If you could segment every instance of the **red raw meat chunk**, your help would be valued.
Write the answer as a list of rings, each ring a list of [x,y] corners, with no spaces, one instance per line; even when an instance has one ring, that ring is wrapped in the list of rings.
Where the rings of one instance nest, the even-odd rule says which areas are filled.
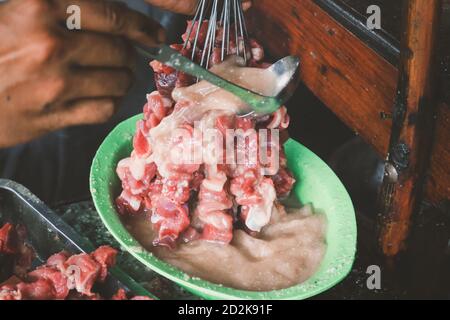
[[[184,87],[191,85],[195,82],[195,78],[183,72],[177,72],[177,80],[175,84],[175,88]]]
[[[190,181],[187,179],[179,179],[176,177],[171,178],[163,179],[163,187],[161,191],[161,195],[167,199],[174,203],[180,204],[184,204],[189,200],[190,194]]]
[[[221,212],[221,219],[227,220],[223,227],[218,228],[211,224],[206,224],[203,229],[202,236],[201,234],[201,239],[208,241],[217,242],[227,244],[231,242],[233,236],[232,231],[232,216],[224,214]]]
[[[153,70],[155,73],[159,73],[170,74],[174,72],[176,70],[171,67],[168,66],[156,60],[154,60],[150,62],[150,66]]]
[[[157,90],[147,95],[147,103],[144,107],[144,118],[146,122],[146,127],[147,131],[144,130],[144,134],[148,134],[148,130],[158,125],[163,118],[167,116],[173,105],[173,100],[163,97]]]
[[[145,122],[143,121],[138,121],[136,125],[136,132],[133,141],[133,145],[134,151],[138,157],[143,157],[148,156],[151,152],[151,148],[149,143],[146,137],[146,131],[148,131],[146,127],[145,126]]]
[[[51,300],[56,298],[57,294],[51,281],[46,279],[38,279],[37,281],[30,283],[26,283],[22,282],[17,285],[17,289],[20,293],[22,299],[27,300]]]
[[[259,44],[256,40],[251,38],[249,41],[250,46],[251,50],[251,55],[253,60],[257,62],[261,62],[264,58],[264,50],[261,44]]]
[[[80,293],[90,296],[92,294],[91,290],[95,282],[99,276],[101,269],[101,265],[93,259],[87,254],[78,254],[70,257],[64,264],[66,275],[69,279],[69,289],[76,289]]]
[[[117,167],[117,173],[122,182],[123,192],[115,201],[120,213],[124,214],[129,213],[141,213],[145,208],[145,203],[149,201],[148,195],[152,190],[152,182],[157,172],[156,165],[152,162],[148,163],[147,159],[151,154],[151,147],[147,138],[150,129],[158,125],[162,119],[170,113],[172,109],[173,101],[164,97],[159,93],[155,91],[147,96],[147,102],[144,108],[144,119],[137,122],[137,129],[134,138],[134,150],[129,158],[124,159],[120,161]]]
[[[107,274],[107,268],[111,267],[115,264],[116,250],[108,246],[102,246],[89,255],[85,253],[71,256],[66,252],[60,252],[49,257],[46,264],[30,272],[23,277],[24,281],[17,277],[12,277],[2,284],[0,284],[0,300],[50,300],[57,299],[98,300],[102,298],[96,293],[91,292],[92,287],[97,280],[103,280]],[[76,292],[70,290],[76,288]]]
[[[161,95],[165,97],[170,98],[173,90],[177,87],[182,87],[190,85],[194,82],[194,78],[187,74],[182,72],[177,71],[172,68],[162,64],[156,61],[150,63],[155,73],[155,83],[158,91]],[[183,49],[183,45],[172,45],[171,47],[176,50],[180,52],[184,57],[190,57],[192,51],[188,49]]]
[[[184,43],[188,38],[192,45],[193,45],[195,39],[197,35],[198,25],[199,27],[199,21],[195,21],[193,24],[192,21],[188,21],[187,29],[186,33],[182,35],[182,39]],[[208,25],[209,21],[205,20],[206,21],[203,21],[200,27],[200,31],[198,33],[198,37],[196,46],[201,48],[204,44],[206,39],[208,29]]]
[[[11,254],[13,254],[17,252],[17,236],[13,225],[9,223],[7,223],[1,228],[0,229],[0,253]]]
[[[209,68],[213,66],[221,63],[222,62],[221,57],[221,49],[219,48],[214,48],[210,57]]]
[[[275,175],[271,177],[274,183],[275,189],[278,197],[280,198],[288,196],[292,189],[295,183],[295,179],[289,171],[285,168],[280,168],[279,172]]]
[[[218,211],[222,211],[227,210],[231,208],[233,204],[228,194],[225,190],[217,191],[206,188],[204,183],[200,189],[199,198],[199,202],[197,206],[197,211],[205,212]]]
[[[142,212],[143,206],[143,198],[141,197],[132,195],[128,190],[124,189],[121,194],[116,200],[115,202],[118,210],[120,214],[124,215],[129,214],[137,214]]]
[[[257,170],[250,169],[246,169],[239,175],[235,177],[231,180],[230,191],[235,197],[236,202],[241,205],[248,205],[258,203],[261,201],[261,197],[255,194],[255,187],[259,180],[260,180],[260,176]]]
[[[252,129],[254,129],[255,125],[255,120],[252,118],[247,118],[249,117],[243,118],[237,117],[235,120],[235,128],[237,129],[241,129],[245,131]]]
[[[164,71],[164,64],[156,60],[154,60],[150,62],[150,66],[156,74],[157,73],[163,73]]]
[[[161,195],[163,187],[163,182],[162,178],[158,176],[158,177],[154,179],[149,188],[149,192],[146,199],[147,200],[146,205],[149,209],[150,208],[156,207],[156,205],[161,197]]]
[[[216,127],[221,133],[224,137],[226,134],[226,130],[231,129],[233,129],[235,125],[235,118],[234,116],[222,115],[224,116],[219,116],[216,120]]]
[[[233,204],[226,187],[227,178],[225,172],[221,171],[218,166],[209,166],[206,168],[208,178],[203,181],[200,188],[197,207],[194,213],[193,224],[196,228],[201,229],[201,239],[209,241],[224,243],[228,243],[232,240],[233,222],[233,217],[228,212]]]
[[[289,125],[290,121],[290,117],[287,113],[287,111],[286,107],[282,106],[282,107],[272,114],[270,121],[267,125],[268,130],[269,129],[281,129],[279,130],[287,129]]]
[[[130,299],[128,299],[127,295],[124,289],[119,289],[116,293],[112,298],[112,300],[155,300],[151,298],[146,296],[136,296]]]
[[[6,285],[0,286],[0,301],[5,300],[22,300],[22,296],[21,292],[17,289],[16,285],[12,284],[8,284]]]
[[[132,195],[141,197],[145,195],[148,191],[149,186],[151,180],[155,177],[157,169],[155,164],[151,163],[147,164],[144,159],[140,159],[132,157],[123,160],[119,162],[117,169],[117,173],[122,181],[122,187],[126,190]],[[130,206],[136,211],[138,211],[139,207],[135,206],[131,201]]]
[[[144,300],[146,301],[155,300],[151,298],[146,296],[136,296],[130,299],[131,300]]]
[[[54,299],[64,299],[69,295],[68,281],[67,277],[58,269],[51,267],[45,266],[37,269],[29,273],[28,276],[29,280],[36,282],[42,279],[49,281],[52,285],[54,290]]]
[[[51,256],[47,259],[46,266],[53,267],[63,272],[64,270],[64,264],[70,256],[70,254],[64,251],[62,251]]]
[[[164,245],[173,248],[176,240],[181,233],[186,230],[190,223],[187,206],[181,205],[177,205],[170,201],[164,198],[160,198],[155,211],[152,215],[151,220],[158,232],[158,238],[153,242],[157,245]]]
[[[163,73],[155,73],[155,83],[158,90],[163,96],[167,97],[171,97],[172,92],[175,88],[178,80],[178,76],[176,72],[174,72],[169,74]]]
[[[99,277],[99,279],[97,280],[104,281],[107,276],[108,270],[108,268],[114,266],[116,261],[116,257],[118,252],[117,250],[109,246],[102,246],[98,248],[92,253],[91,252],[91,257],[101,265],[101,269]]]
[[[118,290],[113,296],[111,299],[114,300],[128,300],[126,293],[127,292],[123,289],[118,289]]]

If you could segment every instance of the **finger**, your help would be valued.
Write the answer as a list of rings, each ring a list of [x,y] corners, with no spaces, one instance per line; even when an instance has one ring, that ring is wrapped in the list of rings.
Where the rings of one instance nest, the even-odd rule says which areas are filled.
[[[165,31],[158,23],[138,12],[129,9],[125,4],[112,1],[67,0],[59,0],[54,2],[58,5],[58,10],[61,19],[66,19],[67,15],[66,11],[69,6],[76,5],[80,7],[81,21],[81,29],[84,30],[115,34],[124,36],[131,40],[133,40],[151,46],[162,44],[165,40]]]
[[[251,8],[252,4],[252,1],[250,0],[245,0],[247,1],[243,1],[242,4],[243,10],[246,11]]]
[[[104,34],[89,32],[74,32],[70,36],[72,47],[74,48],[69,57],[73,61],[71,62],[81,66],[100,67],[122,67],[132,69],[134,66],[134,51],[131,45],[126,41],[123,38]]]
[[[110,98],[101,98],[97,99],[83,99],[75,102],[65,107],[44,115],[38,120],[38,126],[48,131],[55,131],[66,127],[78,125],[94,124],[103,123],[112,117],[116,110],[117,104],[117,100]]]
[[[159,7],[163,9],[171,11],[176,13],[180,13],[188,15],[192,15],[194,13],[198,3],[198,0],[145,0],[150,4]]]
[[[111,69],[85,68],[75,68],[71,72],[67,87],[68,87],[62,98],[64,101],[85,98],[112,97],[118,98],[123,97],[127,92],[131,86],[133,78],[131,71],[123,68]]]

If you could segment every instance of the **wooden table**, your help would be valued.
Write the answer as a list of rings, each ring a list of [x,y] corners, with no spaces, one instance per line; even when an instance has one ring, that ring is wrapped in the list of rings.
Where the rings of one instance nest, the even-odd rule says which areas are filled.
[[[386,18],[389,31],[371,31],[366,28],[361,11],[367,1],[344,0],[345,2],[326,0],[258,0],[247,16],[254,34],[274,56],[279,57],[289,54],[299,55],[302,60],[302,80],[311,91],[348,126],[362,137],[390,162],[396,162],[398,179],[382,195],[381,208],[373,208],[382,212],[380,227],[380,246],[386,256],[396,256],[404,246],[413,212],[417,212],[424,200],[437,208],[450,200],[450,171],[448,167],[450,156],[450,81],[445,81],[449,73],[445,65],[449,58],[449,37],[448,26],[439,19],[442,13],[450,17],[450,0],[403,0],[403,15],[400,1],[394,1],[397,6],[382,0],[376,1],[386,13],[382,17],[390,16],[397,20],[399,15],[403,16],[404,26]],[[404,119],[395,116],[401,103],[406,104]],[[350,11],[348,6],[356,5],[356,9]],[[435,71],[434,66],[441,68],[440,73]],[[396,93],[402,89],[403,98]],[[443,61],[440,66],[436,62]],[[411,77],[405,77],[409,72]]]

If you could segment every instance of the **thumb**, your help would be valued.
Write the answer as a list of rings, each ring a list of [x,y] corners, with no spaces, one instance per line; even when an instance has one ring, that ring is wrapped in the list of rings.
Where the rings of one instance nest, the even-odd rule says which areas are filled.
[[[250,0],[243,0],[242,3],[243,10],[246,11],[252,6],[252,1]]]

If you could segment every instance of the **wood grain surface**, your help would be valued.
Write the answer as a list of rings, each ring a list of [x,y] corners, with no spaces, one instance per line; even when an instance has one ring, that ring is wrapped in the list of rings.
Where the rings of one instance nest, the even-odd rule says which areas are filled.
[[[404,30],[401,48],[400,76],[397,87],[398,91],[394,109],[393,124],[390,142],[388,163],[380,196],[381,209],[380,214],[381,221],[380,242],[383,253],[387,256],[395,256],[400,252],[408,235],[412,216],[420,207],[426,170],[428,168],[433,142],[433,135],[436,122],[435,117],[437,107],[438,51],[437,45],[441,7],[441,0],[410,0],[404,3]]]
[[[388,148],[392,123],[390,117],[394,103],[397,88],[398,68],[390,64],[366,44],[320,8],[313,0],[257,0],[248,14],[248,22],[252,34],[261,41],[272,55],[280,57],[290,54],[299,55],[302,61],[301,76],[306,86],[320,99],[345,123],[375,148],[381,155],[386,156]],[[427,199],[436,204],[450,198],[450,174],[448,169],[450,144],[449,104],[441,103],[439,107],[433,150],[426,191]],[[444,0],[445,8],[450,8],[450,0]],[[448,33],[440,36],[444,43]]]

